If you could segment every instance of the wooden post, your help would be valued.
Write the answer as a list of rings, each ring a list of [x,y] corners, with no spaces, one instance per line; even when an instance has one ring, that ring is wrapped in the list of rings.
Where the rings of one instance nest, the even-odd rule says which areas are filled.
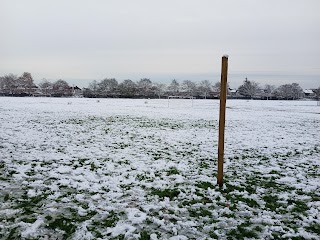
[[[228,56],[226,55],[222,57],[222,66],[221,75],[220,96],[220,109],[219,126],[219,130],[218,151],[218,166],[217,183],[221,189],[222,185],[223,187],[223,174],[224,152],[224,143],[225,121],[226,104],[227,90],[227,86],[228,64]]]

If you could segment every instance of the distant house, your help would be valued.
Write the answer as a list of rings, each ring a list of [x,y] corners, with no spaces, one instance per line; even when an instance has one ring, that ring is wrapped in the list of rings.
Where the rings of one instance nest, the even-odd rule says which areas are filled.
[[[229,88],[228,91],[228,95],[234,97],[238,96],[238,94],[237,89],[235,89]]]
[[[72,96],[78,97],[82,97],[83,96],[82,91],[82,89],[77,86],[72,86],[74,87],[70,87],[70,89],[72,92]]]
[[[315,92],[311,89],[307,89],[303,90],[303,93],[305,98],[312,98],[316,96]]]

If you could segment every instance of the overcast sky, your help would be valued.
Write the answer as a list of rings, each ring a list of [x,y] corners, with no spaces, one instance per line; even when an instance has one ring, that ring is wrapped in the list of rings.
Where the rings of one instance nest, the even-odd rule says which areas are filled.
[[[155,82],[169,82],[174,78],[182,81],[186,79],[199,80],[208,79],[214,81],[220,80],[221,57],[225,54],[229,54],[229,81],[231,86],[238,87],[246,76],[251,80],[255,80],[263,86],[267,82],[278,85],[295,81],[305,88],[320,87],[320,0],[163,0],[31,0],[0,0],[0,75],[11,73],[20,75],[25,71],[31,72],[34,78],[38,81],[42,78],[53,79],[78,80],[79,84],[87,86],[88,80],[100,80],[107,77],[114,77],[121,81],[127,78],[138,80],[143,77],[148,77]]]

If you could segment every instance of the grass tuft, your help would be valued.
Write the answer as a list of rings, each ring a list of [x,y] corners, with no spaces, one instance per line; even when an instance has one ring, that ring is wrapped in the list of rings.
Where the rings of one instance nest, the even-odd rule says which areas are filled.
[[[158,197],[162,199],[166,197],[170,199],[171,200],[176,197],[180,194],[180,191],[179,190],[175,188],[176,189],[162,189],[164,190],[158,189],[152,189],[151,194],[151,195],[155,195],[160,196]]]

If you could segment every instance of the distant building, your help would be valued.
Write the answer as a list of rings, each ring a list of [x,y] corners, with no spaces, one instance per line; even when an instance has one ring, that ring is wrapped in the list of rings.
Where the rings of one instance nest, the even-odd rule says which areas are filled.
[[[237,90],[238,89],[234,89],[230,88],[228,90],[228,95],[234,97],[238,96],[238,94],[236,93],[238,93]]]
[[[316,94],[314,90],[310,89],[306,89],[304,90],[303,91],[304,97],[307,98],[312,98],[316,96]]]
[[[77,86],[72,86],[74,87],[70,87],[70,89],[72,92],[72,96],[78,97],[82,97],[83,96],[82,89]]]

